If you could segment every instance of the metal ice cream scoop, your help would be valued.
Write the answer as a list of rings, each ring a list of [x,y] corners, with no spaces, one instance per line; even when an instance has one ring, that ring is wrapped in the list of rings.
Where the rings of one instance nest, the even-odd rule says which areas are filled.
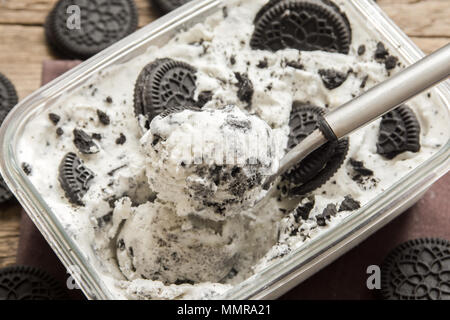
[[[319,128],[314,131],[292,149],[281,159],[279,168],[276,173],[266,178],[263,186],[267,191],[277,178],[312,152],[327,142],[340,139],[348,135],[357,129],[364,126],[429,88],[448,78],[450,74],[450,44],[447,45],[398,73],[359,96],[325,115],[319,124]],[[269,191],[254,207],[260,207],[273,193]]]

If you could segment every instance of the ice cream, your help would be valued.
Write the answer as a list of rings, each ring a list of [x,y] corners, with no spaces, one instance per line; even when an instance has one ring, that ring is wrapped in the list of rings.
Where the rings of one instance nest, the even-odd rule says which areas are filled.
[[[220,109],[187,110],[171,114],[165,117],[158,116],[151,122],[150,129],[142,139],[143,147],[147,157],[147,166],[146,170],[150,187],[157,192],[158,198],[167,202],[174,202],[178,215],[194,214],[212,220],[219,221],[250,208],[261,194],[262,190],[261,186],[264,178],[276,170],[279,157],[277,151],[275,138],[270,127],[258,117],[247,115],[234,105]]]
[[[81,86],[66,94],[30,121],[20,140],[18,157],[33,169],[29,177],[86,260],[91,264],[113,297],[131,299],[204,299],[218,296],[307,244],[311,238],[330,231],[358,207],[363,207],[438,151],[448,138],[447,124],[441,107],[433,102],[434,97],[421,96],[408,103],[420,124],[420,150],[402,152],[390,160],[376,152],[381,119],[351,134],[344,163],[326,183],[303,195],[288,199],[281,189],[259,213],[246,210],[262,194],[259,185],[261,171],[274,168],[288,147],[292,106],[298,102],[330,110],[346,102],[399,70],[404,62],[386,58],[397,51],[395,47],[381,48],[379,39],[357,16],[349,1],[334,1],[347,16],[351,27],[351,42],[346,53],[286,49],[275,51],[255,49],[250,46],[255,17],[267,0],[229,0],[224,9],[177,35],[161,47],[152,46],[145,52],[132,59],[107,68]],[[189,110],[154,119],[149,129],[135,118],[134,97],[136,79],[148,64],[165,57],[189,64],[196,70],[193,101],[203,100],[201,112]],[[248,167],[239,163],[236,180],[216,180],[215,176],[233,175],[234,166],[205,163],[195,165],[195,157],[186,160],[174,155],[199,137],[207,139],[207,155],[234,131],[249,138],[252,147],[261,145],[252,135],[258,134],[276,141],[271,151]],[[58,179],[58,167],[69,152],[77,153],[76,164],[83,163],[84,172],[92,173],[83,190],[82,205],[71,203]],[[240,193],[232,192],[232,181],[239,181]],[[49,112],[61,118],[56,124],[49,120]],[[238,152],[240,145],[230,145],[225,150]],[[205,92],[211,93],[208,100],[201,98]],[[79,137],[74,145],[74,131]]]
[[[132,209],[130,200],[123,203],[131,213],[117,237],[117,257],[120,269],[129,280],[142,279],[159,280],[166,284],[173,284],[211,282],[220,282],[227,276],[235,264],[241,247],[244,233],[244,226],[239,215],[224,221],[216,222],[193,216],[179,216],[171,205],[165,205],[159,202],[145,204]],[[125,210],[119,206],[115,210]]]

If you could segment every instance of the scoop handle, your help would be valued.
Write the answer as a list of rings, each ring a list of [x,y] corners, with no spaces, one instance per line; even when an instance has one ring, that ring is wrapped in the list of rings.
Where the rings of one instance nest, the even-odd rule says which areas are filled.
[[[444,80],[450,76],[450,43],[412,65],[399,72],[387,80],[375,86],[363,94],[323,116],[325,121],[321,125],[322,130],[330,141],[330,138],[339,139],[349,134],[359,128],[378,118],[406,101],[427,89]]]

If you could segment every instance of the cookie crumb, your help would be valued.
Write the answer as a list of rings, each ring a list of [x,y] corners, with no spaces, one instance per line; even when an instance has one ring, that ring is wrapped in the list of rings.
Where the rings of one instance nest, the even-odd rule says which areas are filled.
[[[60,116],[54,113],[49,113],[49,118],[51,122],[55,125],[57,125],[61,118]]]
[[[100,122],[104,125],[109,125],[110,123],[110,117],[104,112],[98,109],[97,110],[97,114]]]
[[[32,169],[31,165],[25,162],[23,162],[21,166],[22,166],[22,169],[27,176],[31,175],[32,173]]]
[[[395,68],[397,64],[398,60],[398,58],[394,56],[388,56],[385,61],[385,66],[387,70],[391,70]]]
[[[340,212],[343,211],[352,211],[356,210],[360,208],[360,202],[356,200],[353,199],[351,195],[346,195],[340,206],[338,211]]]
[[[115,144],[122,145],[126,142],[126,136],[122,133],[121,132],[119,138],[117,138],[115,142],[117,143]]]
[[[366,46],[364,45],[360,45],[358,48],[357,52],[359,56],[365,55],[364,54],[366,51]]]

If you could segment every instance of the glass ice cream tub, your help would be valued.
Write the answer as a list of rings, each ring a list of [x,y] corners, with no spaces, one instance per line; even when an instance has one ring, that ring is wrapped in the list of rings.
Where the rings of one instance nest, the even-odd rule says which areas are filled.
[[[390,221],[414,203],[449,168],[448,81],[407,103],[420,128],[420,149],[411,148],[397,154],[377,148],[382,120],[378,120],[349,137],[339,166],[329,179],[308,191],[308,184],[296,185],[291,181],[280,184],[279,193],[258,217],[243,214],[252,203],[234,205],[230,184],[214,181],[206,187],[197,181],[202,175],[168,159],[158,162],[169,147],[176,148],[179,137],[211,130],[217,138],[223,131],[213,131],[221,125],[239,129],[251,136],[264,132],[276,140],[273,159],[278,160],[290,145],[294,115],[331,110],[422,57],[423,53],[392,23],[372,1],[349,1],[319,2],[335,14],[344,13],[342,25],[352,30],[347,42],[342,39],[332,52],[258,48],[268,21],[276,15],[276,2],[259,11],[268,1],[221,1],[197,0],[189,3],[129,36],[40,89],[22,101],[5,120],[0,133],[2,149],[1,168],[4,179],[65,266],[71,270],[87,297],[91,299],[207,299],[211,298],[242,299],[276,298],[334,260]],[[194,102],[205,100],[201,107],[209,112],[189,110],[154,119],[136,118],[135,85],[145,67],[160,59],[169,59],[192,66],[196,70]],[[63,159],[82,171],[89,188],[79,198],[67,193],[58,168]],[[204,250],[194,260],[210,255],[208,262],[217,272],[206,269],[197,277],[192,274],[197,265],[187,257],[199,251],[190,251],[200,242]],[[177,180],[189,182],[198,191],[185,201],[172,201],[171,195],[177,193],[180,200],[186,187],[178,188]],[[220,167],[220,174],[260,182],[252,173]],[[175,254],[184,267],[178,268],[168,262],[156,273],[162,258]],[[210,212],[208,198],[226,200],[228,205]],[[73,141],[84,133],[97,134],[87,145]],[[257,183],[246,185],[245,199],[256,197]],[[158,235],[160,241],[139,241],[149,233]],[[34,172],[28,177],[22,170],[22,163],[30,164]],[[99,110],[109,116],[108,126],[98,120]],[[61,117],[57,126],[47,119],[50,112]],[[182,241],[176,242],[166,228],[175,230]],[[141,254],[149,247],[159,247],[152,255]],[[178,174],[165,176],[152,173],[165,171]],[[274,163],[259,159],[266,169]],[[62,135],[54,134],[58,127],[64,130]],[[258,27],[258,16],[266,25]],[[161,243],[171,241],[170,250]],[[200,191],[217,190],[214,195]]]

